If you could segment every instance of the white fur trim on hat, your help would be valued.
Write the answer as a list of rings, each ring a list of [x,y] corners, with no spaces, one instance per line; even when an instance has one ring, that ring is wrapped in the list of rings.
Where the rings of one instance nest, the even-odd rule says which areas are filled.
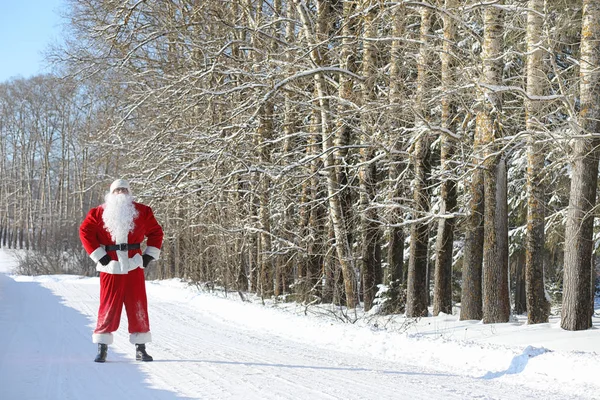
[[[129,182],[123,179],[118,179],[114,181],[113,182],[110,186],[110,193],[113,193],[114,190],[118,188],[125,188],[131,192]]]
[[[131,344],[143,344],[148,343],[152,341],[151,334],[150,332],[146,332],[144,333],[131,333],[130,335],[130,339],[129,339]]]
[[[113,334],[111,333],[93,333],[92,339],[93,343],[99,343],[103,344],[110,345],[113,343]]]

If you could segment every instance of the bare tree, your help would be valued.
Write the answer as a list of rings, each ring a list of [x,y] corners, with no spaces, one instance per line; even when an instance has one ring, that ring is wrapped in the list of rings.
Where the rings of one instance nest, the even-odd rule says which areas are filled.
[[[361,274],[363,289],[364,308],[367,312],[372,308],[377,290],[377,284],[381,283],[381,263],[380,226],[376,209],[371,206],[375,199],[377,179],[376,147],[373,140],[376,132],[376,121],[372,117],[376,115],[371,108],[376,96],[375,89],[375,84],[377,73],[377,49],[373,40],[377,33],[377,23],[375,16],[374,2],[367,0],[362,3],[365,14],[363,21],[364,39],[362,61],[362,68],[363,80],[361,85],[363,113],[361,115],[361,164],[359,171],[361,215],[362,246],[361,253]]]
[[[462,263],[461,319],[482,319],[483,218],[485,213],[485,274],[500,296],[486,289],[486,322],[506,315],[505,291],[506,213],[511,217],[511,250],[516,258],[525,234],[523,193],[525,164],[524,138],[529,137],[532,157],[545,152],[546,165],[532,159],[531,194],[542,176],[547,189],[547,215],[537,214],[535,227],[547,220],[547,259],[554,280],[562,255],[562,217],[566,201],[564,163],[566,128],[576,115],[578,35],[574,30],[580,10],[559,0],[544,3],[552,17],[541,25],[549,54],[541,74],[533,66],[530,85],[525,87],[524,59],[535,63],[540,50],[532,27],[529,52],[524,48],[525,15],[539,15],[539,2],[525,12],[518,2],[402,2],[297,0],[293,2],[254,0],[213,1],[187,0],[166,3],[69,1],[70,34],[62,56],[64,72],[81,84],[64,97],[79,97],[73,107],[59,101],[48,110],[31,105],[20,115],[16,84],[7,88],[16,92],[2,97],[0,121],[1,136],[0,234],[3,245],[43,248],[101,198],[103,184],[118,175],[131,178],[137,195],[154,206],[167,231],[164,255],[155,272],[160,277],[182,276],[215,288],[249,290],[267,296],[293,294],[299,299],[357,306],[358,264],[365,308],[372,307],[379,269],[379,246],[386,249],[387,283],[397,291],[395,312],[403,311],[402,285],[408,284],[408,315],[421,316],[427,313],[429,263],[435,262],[434,313],[452,311],[452,246]],[[510,207],[506,212],[504,172],[509,171]],[[435,256],[429,247],[432,220],[437,226]],[[411,249],[404,249],[404,229],[411,225]],[[35,104],[53,103],[54,93]],[[594,133],[594,125],[584,126],[583,134]],[[465,223],[453,225],[466,209]],[[404,256],[411,272],[405,282]],[[441,71],[432,55],[441,54]],[[548,79],[546,88],[534,79]],[[444,28],[445,40],[435,36]],[[537,234],[536,247],[545,243]],[[506,59],[504,72],[497,65]]]
[[[335,160],[331,152],[333,146],[331,132],[332,124],[330,120],[330,107],[327,94],[324,72],[317,72],[314,76],[316,89],[319,97],[319,104],[321,115],[321,126],[323,149],[323,162],[327,175],[327,186],[329,201],[329,213],[335,232],[337,254],[341,266],[345,289],[346,301],[347,308],[356,308],[355,294],[354,261],[346,231],[346,225],[340,201],[338,177],[336,173]],[[318,48],[314,28],[308,15],[304,2],[295,0],[298,12],[304,27],[305,36],[312,50],[310,54],[312,60],[319,68],[326,64]],[[324,7],[323,3],[318,1],[319,7]]]

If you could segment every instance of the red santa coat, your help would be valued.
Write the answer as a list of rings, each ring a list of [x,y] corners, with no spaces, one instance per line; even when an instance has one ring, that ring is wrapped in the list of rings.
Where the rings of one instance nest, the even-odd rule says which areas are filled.
[[[143,266],[142,249],[123,251],[106,251],[104,246],[125,243],[133,244],[140,243],[147,237],[147,246],[144,253],[158,260],[163,239],[163,231],[156,219],[151,208],[145,205],[134,202],[138,215],[134,220],[134,229],[129,233],[127,238],[117,238],[117,242],[113,241],[110,234],[106,229],[102,218],[104,207],[99,206],[90,210],[80,227],[80,238],[84,248],[89,255],[96,263],[96,270],[112,274],[126,274],[130,271]],[[107,253],[112,260],[108,265],[104,266],[98,262]]]

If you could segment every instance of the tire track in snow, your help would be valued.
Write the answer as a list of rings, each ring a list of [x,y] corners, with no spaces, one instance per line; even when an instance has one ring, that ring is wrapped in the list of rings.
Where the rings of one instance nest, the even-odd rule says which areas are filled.
[[[537,393],[528,388],[507,383],[505,379],[486,380],[470,376],[454,375],[399,362],[377,360],[369,357],[314,347],[311,343],[295,341],[263,331],[236,325],[235,322],[215,318],[215,310],[206,311],[183,302],[170,301],[167,294],[162,294],[160,285],[151,285],[149,293],[150,318],[154,340],[148,350],[157,360],[152,363],[136,363],[133,359],[133,346],[128,342],[127,325],[125,317],[109,351],[109,362],[105,365],[94,365],[101,385],[116,385],[117,389],[132,398],[151,398],[170,399],[185,397],[191,399],[292,399],[296,400],[333,399],[463,399],[467,398],[490,399],[527,399],[562,400],[566,395],[555,393]],[[43,283],[64,299],[66,305],[79,311],[93,322],[97,310],[98,288],[91,280]],[[131,370],[142,370],[143,382],[136,382],[143,388],[136,391],[124,380],[112,382],[116,373],[132,376]],[[77,336],[85,336],[85,340],[90,343],[91,328],[80,320],[66,318],[63,323],[69,324]],[[53,391],[80,394],[82,389],[67,381]],[[84,361],[93,365],[94,345],[87,345]],[[71,371],[66,369],[59,372],[63,376]]]
[[[353,356],[335,352],[325,352],[267,335],[261,336],[250,332],[237,330],[229,325],[218,324],[209,318],[202,318],[195,309],[179,304],[160,303],[155,305],[159,315],[169,315],[168,321],[173,328],[173,318],[187,326],[180,332],[165,336],[163,340],[170,341],[187,337],[194,341],[203,343],[203,347],[209,349],[215,363],[229,365],[243,364],[249,366],[257,374],[269,376],[267,380],[258,382],[263,398],[266,393],[273,393],[273,397],[264,398],[298,398],[298,389],[306,392],[306,397],[327,394],[335,399],[364,398],[397,399],[399,395],[388,388],[402,386],[404,395],[414,399],[449,398],[463,399],[473,394],[444,385],[449,378],[456,380],[457,377],[429,372],[416,368],[409,371],[398,371],[398,365],[382,365],[381,361],[369,360],[371,364],[364,365],[364,360],[358,362]],[[295,388],[281,391],[269,381],[276,379],[286,386]],[[435,391],[440,393],[431,393],[432,378],[440,381]],[[189,334],[189,325],[194,325],[197,333]],[[174,306],[180,310],[174,316],[172,312]],[[186,353],[174,352],[178,355],[184,357]],[[507,398],[503,392],[498,398]],[[258,385],[250,379],[249,384]],[[429,389],[423,394],[424,386]],[[216,347],[223,350],[215,351]],[[294,397],[288,394],[295,393]]]

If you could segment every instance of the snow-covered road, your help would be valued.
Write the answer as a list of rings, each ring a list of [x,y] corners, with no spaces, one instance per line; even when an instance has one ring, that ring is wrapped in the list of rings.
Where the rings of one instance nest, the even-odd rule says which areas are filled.
[[[292,399],[296,400],[339,399],[560,399],[591,398],[564,393],[552,384],[544,390],[536,390],[504,376],[474,376],[459,368],[455,372],[432,365],[377,359],[360,353],[360,349],[343,350],[345,346],[320,346],[311,336],[296,335],[292,338],[282,336],[269,320],[264,322],[248,316],[261,313],[238,313],[239,318],[230,318],[229,300],[219,298],[216,304],[210,295],[190,295],[191,291],[158,283],[148,283],[149,304],[153,341],[147,348],[156,361],[149,363],[134,362],[134,347],[128,342],[127,323],[124,317],[105,364],[93,363],[96,346],[90,342],[98,301],[98,279],[63,276],[31,278],[0,274],[0,400],[161,399]],[[263,306],[238,302],[235,307],[259,308]],[[291,324],[297,323],[301,332],[302,318],[293,316]],[[335,334],[323,328],[319,334],[325,336]]]

